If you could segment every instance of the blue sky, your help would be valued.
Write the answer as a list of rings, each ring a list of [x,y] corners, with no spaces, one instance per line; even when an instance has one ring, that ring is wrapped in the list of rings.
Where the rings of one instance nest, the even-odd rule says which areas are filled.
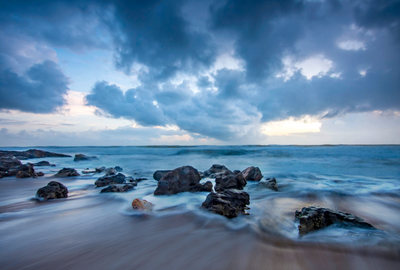
[[[88,0],[80,1],[2,1],[0,8],[0,144],[4,146],[71,145],[216,144],[400,144],[400,1],[384,0],[354,1],[325,0],[240,1],[236,0],[134,1]]]

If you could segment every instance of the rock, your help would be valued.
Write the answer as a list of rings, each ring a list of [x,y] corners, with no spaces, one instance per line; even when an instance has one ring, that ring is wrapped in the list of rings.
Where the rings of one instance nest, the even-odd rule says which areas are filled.
[[[263,176],[259,168],[257,167],[251,166],[242,171],[242,174],[245,180],[248,181],[259,181],[261,180]]]
[[[228,218],[232,218],[236,217],[241,214],[247,214],[245,210],[250,209],[246,206],[250,204],[250,195],[246,192],[233,189],[229,189],[231,190],[226,190],[221,193],[210,193],[202,204],[201,208],[206,209],[211,212],[217,214],[224,216]]]
[[[184,166],[179,168],[178,168],[171,171],[166,174],[159,180],[157,188],[154,193],[154,195],[169,195],[187,191],[192,192],[202,191],[206,191],[210,192],[212,189],[212,183],[208,181],[206,184],[200,184],[201,179],[200,175],[196,169],[190,166]]]
[[[10,157],[0,157],[0,171],[7,171],[12,168],[23,165],[22,164],[21,161],[12,156],[8,156]]]
[[[126,192],[134,189],[134,185],[132,184],[110,184],[109,186],[103,189],[102,189],[100,193],[118,192]]]
[[[95,169],[96,173],[100,173],[104,171],[106,169],[103,165],[102,167],[99,167]]]
[[[243,176],[240,172],[236,174],[230,171],[226,171],[225,173],[221,175],[221,174],[217,176],[216,181],[215,189],[217,192],[221,192],[228,189],[234,189],[243,190],[247,183]]]
[[[55,173],[55,177],[69,177],[80,176],[80,175],[75,169],[71,168],[65,168],[61,169],[56,175]]]
[[[82,170],[82,174],[92,174],[96,173],[96,170],[92,170],[86,169],[84,170]]]
[[[301,208],[301,211],[295,211],[295,219],[301,223],[298,227],[300,235],[303,235],[318,229],[324,228],[331,225],[336,225],[344,227],[351,227],[370,228],[377,229],[363,219],[357,216],[339,211],[336,211],[318,206],[309,206]]]
[[[172,170],[156,170],[158,171],[154,172],[153,177],[156,181],[158,181],[166,174]]]
[[[41,166],[56,166],[53,164],[51,164],[47,161],[41,161],[39,162],[33,164],[33,165],[38,167]]]
[[[117,174],[117,173],[116,169],[110,167],[110,168],[105,169],[104,171],[105,175],[113,175]]]
[[[126,178],[124,174],[120,173],[119,173],[115,175],[105,175],[101,177],[96,180],[95,184],[97,187],[101,187],[106,186],[112,184],[122,184],[126,183],[125,178]]]
[[[146,178],[136,178],[135,181],[139,182],[145,180],[149,180]]]
[[[154,206],[152,203],[145,200],[140,199],[136,198],[137,199],[134,199],[132,203],[132,207],[133,209],[147,212],[151,212]]]
[[[43,172],[37,172],[37,176],[41,177],[45,175]]]
[[[76,154],[74,160],[75,162],[80,161],[88,161],[96,159],[99,159],[95,156],[87,156],[83,154]]]
[[[28,172],[24,171],[18,171],[18,173],[16,175],[17,178],[30,178],[31,176]]]
[[[278,187],[277,182],[275,178],[268,178],[266,180],[268,181],[264,182],[259,182],[258,186],[259,185],[264,186],[266,188],[268,188],[274,190],[274,191],[278,191]]]
[[[123,170],[123,168],[119,166],[115,166],[115,168],[113,168],[117,171],[115,172],[122,172]]]
[[[14,156],[15,158],[22,159],[38,158],[53,157],[72,157],[69,155],[59,154],[40,150],[34,149],[29,149],[31,150],[23,151],[1,151],[0,149],[0,157],[7,156]]]
[[[211,166],[209,170],[204,171],[204,175],[205,177],[216,178],[218,175],[223,174],[228,171],[231,172],[230,170],[223,165],[215,164]]]
[[[37,190],[36,196],[40,198],[44,198],[45,200],[50,199],[67,198],[68,196],[68,189],[64,185],[60,183],[55,181],[52,181],[47,184],[48,185]]]
[[[126,177],[125,180],[127,182],[136,183],[137,186],[137,182],[133,177],[129,176],[130,177]]]
[[[11,169],[6,173],[10,176],[16,175],[15,176],[18,178],[22,178],[37,177],[37,175],[32,164],[25,164],[18,167]]]

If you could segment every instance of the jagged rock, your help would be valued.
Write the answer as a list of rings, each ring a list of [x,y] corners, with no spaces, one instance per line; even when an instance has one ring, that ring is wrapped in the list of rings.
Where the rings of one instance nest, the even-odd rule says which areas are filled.
[[[101,173],[105,170],[107,169],[103,166],[101,167],[99,167],[95,169],[96,173]]]
[[[158,170],[154,172],[153,177],[156,181],[158,181],[166,174],[172,170]]]
[[[119,166],[115,166],[115,168],[113,168],[117,171],[115,172],[122,172],[123,170],[123,168]]]
[[[300,235],[308,234],[306,233],[323,228],[331,225],[335,225],[345,227],[355,227],[375,229],[372,225],[368,223],[363,219],[357,216],[347,213],[317,206],[309,206],[301,208],[301,211],[295,211],[295,219],[301,223],[298,227]]]
[[[229,189],[231,190],[226,190],[221,193],[210,193],[202,204],[201,208],[206,209],[211,212],[217,214],[224,216],[228,218],[232,218],[236,217],[241,214],[247,214],[245,210],[250,209],[246,206],[250,204],[250,195],[246,192],[233,189]]]
[[[113,175],[117,174],[117,172],[115,168],[110,168],[112,167],[105,169],[104,171],[105,175]]]
[[[134,185],[132,184],[110,184],[109,186],[103,189],[102,189],[100,193],[118,192],[126,192],[134,189]]]
[[[37,190],[36,196],[40,198],[44,198],[45,200],[50,199],[67,198],[68,196],[68,189],[64,185],[60,183],[55,181],[52,181],[47,184],[48,185]]]
[[[29,149],[31,150],[23,151],[4,151],[0,150],[0,157],[7,156],[13,156],[18,159],[25,159],[36,158],[55,157],[72,157],[69,155],[59,154],[40,150],[34,149]]]
[[[71,168],[65,168],[61,169],[56,175],[55,173],[55,177],[69,177],[80,176],[80,175],[75,169]]]
[[[231,172],[230,170],[223,165],[215,164],[211,166],[209,170],[204,171],[204,176],[206,177],[215,178],[219,175],[224,174],[226,172]]]
[[[266,188],[268,188],[275,191],[278,191],[278,187],[277,182],[275,178],[268,178],[267,177],[266,182],[259,182],[258,186],[259,185],[260,185]]]
[[[124,174],[120,173],[119,173],[115,175],[105,175],[99,178],[95,181],[95,185],[98,187],[101,187],[106,186],[112,184],[122,184],[126,183],[125,178],[126,178]]]
[[[261,180],[263,176],[259,168],[257,167],[251,166],[242,171],[242,174],[245,180],[248,181],[259,181]]]
[[[132,207],[133,209],[147,212],[151,212],[154,206],[152,203],[145,200],[140,199],[136,198],[137,199],[134,199],[132,203]]]
[[[96,159],[99,159],[95,156],[87,156],[83,154],[76,154],[74,160],[75,162],[80,161],[88,161]]]
[[[169,195],[187,191],[191,192],[204,191],[212,191],[212,184],[209,180],[206,184],[200,184],[201,179],[200,175],[196,169],[190,166],[184,166],[173,170],[166,174],[159,180],[157,188],[154,193],[154,195]]]
[[[39,161],[41,162],[33,163],[33,165],[38,167],[41,166],[56,166],[53,164],[51,164],[47,161]]]
[[[216,182],[215,189],[217,192],[221,192],[228,189],[234,189],[243,190],[247,183],[245,179],[243,177],[242,173],[240,172],[236,174],[230,171],[226,171],[225,173],[221,175],[221,174],[216,177]]]

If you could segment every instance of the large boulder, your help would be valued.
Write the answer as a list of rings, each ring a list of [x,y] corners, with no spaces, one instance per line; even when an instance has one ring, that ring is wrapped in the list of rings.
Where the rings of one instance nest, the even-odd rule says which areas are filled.
[[[243,190],[247,183],[243,176],[241,172],[234,173],[230,171],[226,171],[224,174],[216,176],[216,180],[215,191],[220,192],[225,191],[223,190],[234,189]]]
[[[126,178],[124,174],[120,173],[116,174],[110,175],[105,175],[99,178],[95,181],[95,185],[98,187],[109,186],[107,185],[114,184],[122,184],[126,183],[125,178]]]
[[[75,162],[80,161],[88,161],[98,159],[96,156],[87,156],[83,154],[76,154],[74,160]]]
[[[212,184],[209,180],[207,183],[203,184],[200,183],[201,178],[199,172],[194,168],[190,166],[184,166],[173,170],[166,174],[159,180],[157,188],[154,193],[154,195],[167,195],[176,194],[182,192],[188,192],[206,191],[210,192],[212,189]]]
[[[227,172],[231,172],[228,168],[223,165],[215,164],[211,166],[209,170],[204,171],[204,177],[216,178],[219,175],[223,174]]]
[[[80,176],[80,175],[75,169],[71,168],[65,168],[61,169],[56,175],[55,173],[55,177],[69,177]]]
[[[55,181],[51,181],[46,186],[39,189],[38,190],[36,194],[37,197],[45,199],[45,200],[50,199],[67,198],[68,196],[68,189],[64,185],[60,183]]]
[[[103,189],[102,189],[100,193],[120,192],[126,192],[132,190],[134,190],[134,184],[110,184],[109,186]]]
[[[171,171],[172,170],[158,170],[154,172],[153,177],[156,181],[158,181],[165,175]]]
[[[300,224],[298,227],[300,235],[303,235],[308,233],[328,226],[335,225],[342,227],[350,227],[371,228],[375,229],[372,225],[368,223],[363,219],[357,216],[347,213],[317,206],[308,206],[302,208],[301,211],[295,211],[295,218],[297,222],[298,220]]]
[[[275,178],[267,178],[265,182],[260,182],[257,184],[266,188],[268,188],[275,191],[278,191],[278,187],[277,182]]]
[[[228,218],[232,218],[236,217],[241,214],[247,214],[245,210],[250,209],[246,206],[250,204],[250,197],[247,192],[231,189],[221,192],[223,193],[210,193],[202,204],[201,208],[206,209],[211,212],[217,214],[224,216]]]
[[[136,210],[147,212],[151,212],[154,206],[155,205],[150,202],[137,198],[133,200],[132,204],[132,208]]]
[[[242,171],[242,174],[245,180],[248,181],[259,181],[261,180],[263,176],[259,168],[257,167],[251,166]]]
[[[1,151],[0,149],[0,157],[7,156],[14,156],[15,158],[22,159],[38,158],[53,157],[72,157],[69,155],[59,154],[40,150],[34,149],[29,149],[31,150],[23,151]]]

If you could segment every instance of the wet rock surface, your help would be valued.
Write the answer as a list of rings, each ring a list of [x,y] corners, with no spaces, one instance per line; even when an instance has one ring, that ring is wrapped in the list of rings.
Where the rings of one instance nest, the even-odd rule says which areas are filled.
[[[225,190],[232,189],[236,189],[241,190],[245,187],[247,183],[243,176],[241,172],[236,173],[236,174],[230,171],[226,171],[225,173],[216,177],[216,184],[214,188],[216,192],[221,192]]]
[[[277,182],[275,178],[267,178],[265,182],[259,182],[258,185],[263,187],[268,188],[275,191],[278,191],[278,186]]]
[[[200,183],[201,178],[198,170],[190,166],[184,166],[179,168],[178,168],[171,171],[166,174],[159,180],[157,188],[154,193],[154,195],[167,195],[176,194],[182,192],[191,192],[206,191],[210,192],[212,189],[212,184],[209,180],[207,183],[203,184]]]
[[[107,175],[106,175],[99,178],[95,181],[95,185],[98,187],[109,186],[107,185],[114,184],[122,184],[126,183],[125,178],[126,178],[124,174],[120,173],[117,174]]]
[[[22,178],[37,177],[37,175],[32,164],[26,164],[19,166],[9,170],[7,173],[10,176],[14,176],[14,175],[18,178]]]
[[[129,191],[134,190],[134,184],[130,183],[128,184],[111,184],[107,187],[103,189],[102,189],[100,193],[120,192],[125,192]]]
[[[87,156],[83,154],[76,154],[74,160],[75,162],[82,161],[88,161],[98,159],[96,156]]]
[[[61,169],[56,175],[55,173],[55,177],[69,177],[80,176],[80,174],[73,168],[65,168]]]
[[[245,180],[248,181],[259,181],[261,180],[263,176],[260,169],[257,167],[251,166],[242,171],[242,174]]]
[[[363,219],[357,216],[347,213],[317,206],[309,206],[301,208],[301,211],[295,211],[295,219],[301,223],[298,227],[300,235],[304,235],[310,232],[327,227],[333,225],[343,227],[356,227],[370,229],[377,229]]]
[[[224,216],[228,218],[234,218],[242,214],[247,214],[245,210],[250,209],[246,206],[250,204],[250,195],[246,192],[233,189],[229,189],[220,193],[210,193],[202,204],[201,208],[205,209],[213,213],[218,214]]]
[[[4,171],[4,172],[10,169],[15,167],[20,166],[22,165],[21,161],[16,158],[12,156],[8,156],[10,157],[0,157],[0,171]]]
[[[55,181],[51,181],[46,186],[39,189],[38,190],[36,194],[37,197],[45,199],[45,200],[52,199],[67,198],[68,196],[68,190],[66,186],[65,186],[61,183]]]
[[[132,203],[132,207],[133,209],[142,211],[147,212],[151,212],[153,210],[154,204],[145,200],[144,200],[137,198],[135,199],[134,199]]]
[[[154,180],[158,181],[166,174],[172,170],[158,170],[154,172],[153,177]]]
[[[47,161],[39,161],[41,162],[33,163],[33,165],[37,167],[42,166],[52,166],[52,167],[56,166],[55,164],[51,164]]]
[[[6,151],[0,150],[0,157],[10,156],[14,156],[16,158],[21,160],[25,159],[36,158],[55,157],[72,157],[69,155],[67,155],[49,152],[35,149],[29,149],[31,150],[23,151]]]
[[[215,178],[219,175],[223,174],[227,172],[231,172],[228,168],[223,165],[215,164],[211,166],[209,170],[204,171],[204,177]]]

